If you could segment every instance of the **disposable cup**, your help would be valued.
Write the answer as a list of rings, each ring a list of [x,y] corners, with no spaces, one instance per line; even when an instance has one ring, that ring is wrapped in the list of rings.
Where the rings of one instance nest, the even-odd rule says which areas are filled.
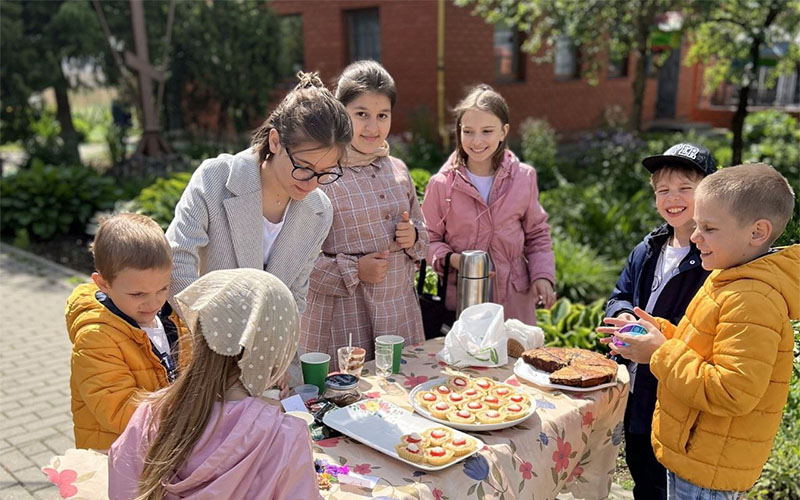
[[[399,373],[402,357],[402,353],[404,338],[397,335],[384,335],[376,338],[376,347],[383,345],[390,345],[393,349],[393,354],[392,373]]]
[[[325,379],[329,371],[330,356],[327,353],[314,352],[301,355],[300,358],[304,384],[312,384],[318,387],[321,395],[325,390]]]

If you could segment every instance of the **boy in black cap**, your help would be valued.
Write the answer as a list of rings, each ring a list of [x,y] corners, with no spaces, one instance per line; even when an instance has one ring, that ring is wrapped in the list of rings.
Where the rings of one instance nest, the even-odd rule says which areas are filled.
[[[663,154],[645,158],[642,163],[651,174],[651,184],[655,193],[656,209],[666,222],[649,234],[633,249],[609,299],[606,311],[606,317],[618,317],[636,323],[633,309],[638,306],[651,314],[668,319],[675,324],[679,322],[691,300],[709,273],[702,268],[699,251],[689,239],[695,226],[693,221],[695,188],[702,178],[716,171],[716,162],[707,148],[682,142],[671,147]],[[666,470],[655,458],[650,439],[652,419],[656,400],[657,379],[650,373],[649,366],[627,363],[631,376],[630,391],[624,421],[626,461],[635,484],[633,491],[636,500],[653,500],[666,499]]]

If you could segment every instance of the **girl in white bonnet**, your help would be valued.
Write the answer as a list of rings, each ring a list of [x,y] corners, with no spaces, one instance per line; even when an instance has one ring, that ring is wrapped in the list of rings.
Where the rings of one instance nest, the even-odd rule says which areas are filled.
[[[306,499],[319,498],[308,429],[302,420],[283,414],[280,409],[258,397],[282,377],[296,351],[299,337],[297,309],[290,290],[276,277],[256,269],[218,270],[204,275],[175,297],[177,306],[193,335],[193,355],[189,365],[174,384],[156,393],[137,409],[124,432],[109,450],[109,495],[111,499],[157,500],[182,498],[271,499]]]

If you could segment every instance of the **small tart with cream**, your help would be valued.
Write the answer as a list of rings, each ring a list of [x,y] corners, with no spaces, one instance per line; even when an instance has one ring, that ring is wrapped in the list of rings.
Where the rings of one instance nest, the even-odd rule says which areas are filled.
[[[473,439],[465,435],[461,435],[455,437],[445,445],[446,448],[453,451],[455,456],[458,457],[465,455],[472,451],[476,446],[476,441]]]
[[[446,418],[452,422],[466,424],[470,424],[475,422],[476,418],[474,413],[464,409],[460,409],[447,413]]]
[[[422,447],[412,443],[403,444],[399,444],[395,446],[398,456],[407,460],[414,462],[425,462],[425,455],[424,450]]]
[[[428,406],[428,410],[434,418],[445,419],[448,412],[452,411],[455,407],[449,403],[445,401],[439,401]]]
[[[447,381],[447,385],[451,388],[456,391],[463,391],[471,386],[471,382],[469,378],[462,376],[450,376]]]
[[[500,412],[504,413],[507,421],[510,421],[520,419],[528,414],[528,406],[515,403],[508,403],[501,407]]]
[[[488,406],[483,403],[479,400],[472,400],[462,404],[461,408],[467,410],[471,412],[476,412],[488,409]]]
[[[452,438],[452,431],[446,428],[440,427],[433,427],[423,432],[423,436],[427,439],[430,446],[440,446]]]
[[[503,384],[498,384],[489,391],[490,394],[496,397],[501,400],[505,400],[517,391],[513,387]]]
[[[467,400],[464,396],[463,394],[457,393],[452,393],[447,396],[447,401],[453,404],[458,405],[459,405],[463,403]]]
[[[433,392],[429,391],[421,391],[416,394],[417,403],[424,407],[426,407],[431,404],[441,401],[441,397],[437,394]]]
[[[480,401],[491,409],[497,409],[501,407],[504,403],[501,399],[496,396],[489,394],[480,399]]]
[[[451,388],[445,385],[440,385],[433,388],[432,387],[431,391],[441,396],[446,396],[453,392]]]
[[[499,410],[493,409],[488,410],[482,411],[477,413],[477,418],[480,423],[485,424],[491,424],[500,423],[506,420],[506,414]]]
[[[486,393],[474,387],[470,387],[461,393],[465,400],[469,400],[478,399],[484,396]]]
[[[427,448],[424,453],[425,459],[430,465],[443,465],[449,463],[453,459],[455,455],[453,451],[442,446],[434,446],[430,448]]]
[[[508,403],[514,403],[519,404],[523,406],[530,406],[531,402],[530,397],[526,394],[519,392],[515,392],[508,397],[506,401]]]
[[[491,379],[485,377],[481,377],[474,380],[473,385],[478,389],[489,392],[489,390],[497,385],[497,383]]]
[[[401,438],[401,442],[405,444],[414,444],[419,447],[424,448],[427,446],[427,439],[425,438],[417,432],[412,432],[414,433],[403,435]]]

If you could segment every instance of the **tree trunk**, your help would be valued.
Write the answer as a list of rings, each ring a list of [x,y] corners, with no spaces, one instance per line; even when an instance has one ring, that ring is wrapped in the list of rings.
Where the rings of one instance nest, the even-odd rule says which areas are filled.
[[[732,119],[732,130],[733,134],[732,145],[732,165],[736,165],[741,164],[742,159],[743,141],[743,127],[745,119],[748,113],[748,105],[750,89],[750,83],[740,88],[738,94],[738,102],[737,107]]]
[[[629,127],[634,130],[640,131],[642,127],[642,119],[644,104],[644,98],[647,78],[646,71],[648,51],[648,41],[653,14],[653,6],[644,1],[640,6],[637,20],[636,35],[636,50],[637,58],[635,68],[634,79],[632,84],[633,96],[633,103],[629,120]]]
[[[78,148],[78,136],[73,124],[70,105],[67,92],[69,87],[68,83],[59,66],[54,86],[57,108],[57,116],[60,126],[60,135],[64,144],[64,152],[71,160],[80,162],[80,158]]]

